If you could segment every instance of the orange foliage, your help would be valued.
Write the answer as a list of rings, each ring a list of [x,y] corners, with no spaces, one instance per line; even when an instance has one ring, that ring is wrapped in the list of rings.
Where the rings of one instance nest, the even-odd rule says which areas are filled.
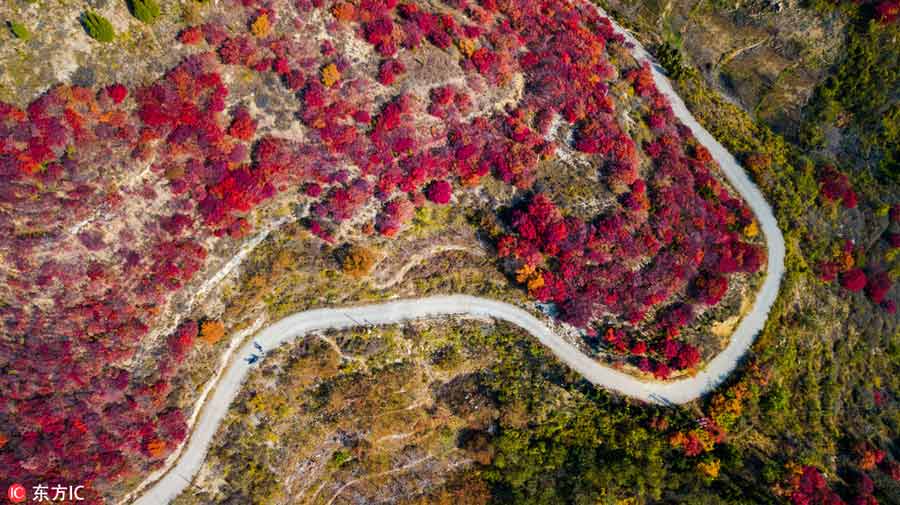
[[[341,74],[337,67],[333,62],[323,68],[321,71],[321,75],[322,83],[327,87],[331,87],[340,80]]]
[[[758,176],[771,168],[772,162],[771,157],[763,153],[754,153],[747,157],[744,162],[745,166],[753,173]]]
[[[702,462],[698,463],[697,468],[700,472],[709,477],[714,478],[718,477],[720,470],[720,461],[715,458],[707,462]]]
[[[855,449],[858,456],[858,464],[861,469],[865,471],[870,471],[875,469],[884,459],[886,455],[886,452],[875,447],[868,443],[859,443]]]
[[[352,4],[344,2],[340,2],[335,5],[332,9],[332,13],[337,20],[346,22],[353,21],[356,16],[356,9]]]
[[[535,266],[526,263],[520,268],[516,272],[516,278],[517,282],[521,283],[525,283],[531,276],[535,271]]]
[[[167,445],[165,441],[160,439],[155,439],[147,444],[147,451],[150,456],[154,458],[158,458],[163,455]]]
[[[458,46],[461,53],[467,57],[471,57],[477,48],[474,40],[466,38],[461,38],[457,43]]]
[[[669,442],[671,446],[682,449],[687,457],[693,457],[712,450],[715,446],[717,440],[707,431],[703,429],[695,429],[688,432],[677,432],[670,437]]]
[[[848,270],[852,269],[855,265],[855,260],[853,255],[851,251],[844,250],[841,254],[841,256],[839,260],[844,270]]]
[[[375,254],[367,248],[360,246],[349,246],[339,253],[339,258],[343,272],[348,275],[357,279],[365,277],[371,272],[376,260]]]
[[[543,276],[539,273],[537,273],[528,281],[527,286],[529,292],[533,293],[544,286],[544,281]]]
[[[257,37],[263,37],[267,36],[270,30],[270,25],[269,18],[267,14],[263,13],[254,20],[251,25],[251,32]]]
[[[200,337],[202,340],[209,344],[215,344],[224,336],[225,332],[223,323],[219,321],[204,321],[201,326]]]

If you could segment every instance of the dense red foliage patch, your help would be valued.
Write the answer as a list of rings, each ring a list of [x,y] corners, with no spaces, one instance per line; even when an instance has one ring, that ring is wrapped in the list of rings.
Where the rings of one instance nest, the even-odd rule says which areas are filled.
[[[252,119],[248,111],[244,108],[239,108],[232,114],[233,120],[228,130],[228,134],[238,139],[245,140],[249,140],[253,138],[256,128],[256,121]]]
[[[561,317],[575,326],[586,327],[595,316],[602,314],[625,314],[633,324],[641,321],[651,306],[659,306],[657,322],[664,336],[653,349],[658,352],[656,361],[643,357],[638,366],[662,378],[667,377],[670,369],[688,369],[699,363],[699,353],[692,345],[672,340],[694,318],[694,308],[686,302],[665,306],[664,302],[679,289],[693,282],[699,303],[717,304],[728,287],[724,274],[738,271],[754,272],[760,267],[761,250],[740,241],[737,235],[729,232],[725,219],[717,226],[712,220],[706,228],[714,234],[719,225],[721,236],[708,242],[722,244],[710,252],[704,252],[702,239],[695,243],[695,249],[665,250],[660,235],[667,235],[675,242],[676,233],[697,233],[686,227],[653,232],[649,224],[637,230],[637,238],[627,234],[625,221],[619,213],[604,217],[593,223],[585,223],[575,218],[563,216],[551,201],[542,194],[538,194],[510,214],[511,233],[501,236],[497,243],[499,256],[512,259],[520,280],[539,301],[556,303],[561,311]],[[649,268],[636,273],[611,260],[650,257],[657,253]],[[622,352],[637,344],[626,341],[624,334],[606,332],[606,343]],[[681,239],[677,243],[689,245],[688,241]]]
[[[181,43],[190,45],[197,44],[203,39],[203,34],[202,30],[198,27],[194,26],[183,29],[178,35],[178,39]]]
[[[844,273],[841,278],[841,285],[850,291],[855,292],[863,290],[866,286],[867,282],[867,278],[863,270],[858,268],[855,268]]]
[[[884,271],[878,271],[880,272],[875,272],[869,276],[865,287],[866,293],[875,304],[881,304],[888,292],[892,286],[892,282],[888,273]]]
[[[852,292],[859,292],[864,290],[867,295],[876,305],[880,305],[887,313],[894,313],[896,306],[895,302],[886,298],[893,285],[890,273],[882,269],[876,264],[865,269],[854,267],[856,261],[854,256],[863,252],[856,247],[852,241],[846,240],[840,254],[836,259],[821,261],[817,266],[819,277],[826,282],[834,282],[840,275],[840,286]]]
[[[0,308],[6,339],[0,340],[0,364],[6,371],[0,384],[0,433],[11,441],[0,452],[0,464],[7,478],[32,483],[47,481],[93,486],[97,482],[113,481],[160,460],[180,442],[185,432],[182,413],[165,414],[170,379],[192,346],[193,333],[180,330],[171,336],[155,371],[133,380],[124,365],[134,356],[161,306],[205,265],[206,251],[199,241],[216,229],[198,229],[194,215],[220,184],[233,178],[237,150],[248,152],[249,146],[224,137],[223,98],[227,93],[216,72],[218,64],[211,55],[192,57],[152,85],[133,91],[136,108],[126,102],[129,90],[118,84],[97,92],[75,87],[56,87],[30,105],[26,111],[0,104],[0,168],[3,172],[2,203],[18,211],[15,222],[7,212],[1,220],[4,251],[15,251],[16,274],[6,276],[16,302]],[[158,229],[149,220],[139,235],[126,228],[117,236],[110,236],[101,223],[91,223],[95,210],[115,214],[125,198],[140,198],[152,206],[158,191],[147,183],[110,193],[102,177],[122,166],[149,164],[150,174],[166,174],[174,198],[158,212]],[[61,259],[53,259],[53,244],[65,240],[71,226],[82,229]],[[219,192],[230,212],[254,201]],[[43,230],[36,235],[21,232],[22,227]]]
[[[127,97],[128,91],[123,85],[119,84],[110,85],[106,90],[108,94],[115,104],[119,104],[123,102],[126,97]]]
[[[881,470],[891,479],[896,482],[900,482],[900,464],[896,461],[887,461],[882,464]]]
[[[802,473],[794,478],[791,483],[794,489],[790,496],[792,505],[845,505],[845,502],[828,485],[824,477],[816,467],[810,466],[803,466]]]
[[[433,202],[439,204],[445,204],[449,203],[452,195],[452,188],[449,182],[442,180],[434,182],[428,187],[427,192],[428,199]]]
[[[379,82],[385,86],[389,86],[393,84],[398,76],[406,71],[405,65],[397,59],[390,59],[381,64],[379,75]]]
[[[876,5],[875,9],[879,20],[884,23],[891,23],[896,21],[900,16],[900,1],[894,0],[883,0]]]
[[[821,193],[823,197],[830,201],[841,201],[845,207],[851,209],[856,207],[858,202],[858,198],[849,181],[847,175],[839,171],[832,165],[826,165],[821,168],[818,176],[821,187]]]

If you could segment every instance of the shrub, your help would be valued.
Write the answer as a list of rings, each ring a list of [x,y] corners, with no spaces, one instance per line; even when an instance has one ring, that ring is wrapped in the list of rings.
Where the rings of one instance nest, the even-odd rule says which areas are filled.
[[[107,87],[106,91],[114,103],[118,104],[122,103],[127,96],[128,92],[127,88],[121,84],[114,84]]]
[[[891,288],[892,282],[888,273],[883,271],[873,273],[868,279],[865,286],[866,293],[875,304],[881,304],[888,292]]]
[[[22,24],[16,21],[8,21],[8,25],[10,30],[15,37],[22,40],[26,40],[30,39],[31,35],[30,31]]]
[[[861,269],[857,268],[844,273],[841,279],[841,283],[844,288],[854,292],[858,292],[864,289],[867,283],[867,278],[864,272]]]
[[[369,274],[375,262],[375,255],[371,250],[365,247],[356,245],[347,245],[339,251],[338,255],[342,270],[346,274],[355,278],[363,278]]]
[[[428,199],[437,204],[445,204],[449,203],[452,196],[452,187],[449,182],[442,180],[435,181],[428,187],[427,192]]]
[[[173,359],[177,362],[181,362],[189,352],[197,335],[197,324],[192,321],[181,324],[176,331],[168,337],[168,346]]]
[[[267,13],[263,13],[258,16],[255,19],[251,24],[251,32],[257,37],[266,37],[271,29],[269,17]]]
[[[889,233],[885,236],[888,242],[892,248],[900,248],[900,233]]]
[[[728,287],[728,281],[726,277],[719,275],[710,275],[699,277],[695,283],[695,287],[699,301],[707,305],[713,306],[719,303],[727,291]]]
[[[406,68],[404,64],[398,60],[394,59],[385,61],[380,67],[379,74],[379,82],[384,85],[387,86],[394,84],[397,76],[405,72]]]
[[[160,7],[156,0],[129,0],[128,3],[129,10],[134,17],[145,23],[150,24],[154,22],[160,15]]]
[[[85,30],[91,37],[100,42],[109,42],[113,41],[115,34],[114,30],[110,22],[104,17],[92,11],[85,11],[82,15],[81,22]]]
[[[845,207],[852,208],[856,207],[858,198],[849,181],[849,178],[832,165],[826,165],[820,170],[819,181],[821,185],[821,195],[827,200],[832,202],[842,200]]]
[[[659,62],[674,80],[678,80],[691,75],[691,68],[685,65],[679,48],[667,41],[656,47],[656,55]]]
[[[341,74],[334,62],[322,68],[321,73],[321,78],[322,82],[326,87],[330,87],[337,83],[341,79]]]
[[[900,18],[900,2],[893,0],[884,0],[876,5],[875,9],[878,20],[885,24],[891,23]]]
[[[821,472],[817,468],[810,466],[804,466],[801,474],[792,478],[790,484],[792,488],[790,498],[792,503],[799,505],[804,504],[842,504],[844,503],[836,493],[830,488]]]
[[[222,321],[208,320],[202,323],[199,336],[205,342],[209,344],[214,344],[221,340],[225,333],[225,329]]]
[[[250,140],[254,135],[256,128],[256,121],[252,119],[247,109],[243,107],[239,107],[233,114],[233,119],[231,124],[228,129],[228,134],[233,137],[243,140]]]
[[[182,44],[191,45],[198,44],[203,38],[202,28],[195,26],[183,29],[178,35],[178,39]]]

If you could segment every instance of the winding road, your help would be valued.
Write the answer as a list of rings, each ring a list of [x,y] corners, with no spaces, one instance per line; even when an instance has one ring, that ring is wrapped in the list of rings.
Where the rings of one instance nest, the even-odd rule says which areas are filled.
[[[669,99],[675,114],[708,150],[721,167],[726,177],[755,213],[767,241],[768,255],[766,278],[749,313],[741,320],[725,350],[710,361],[705,368],[692,377],[666,382],[647,382],[597,363],[555,333],[543,322],[523,309],[503,302],[462,295],[438,296],[347,308],[327,308],[305,311],[286,317],[257,334],[254,340],[269,350],[313,332],[354,327],[363,324],[386,325],[409,320],[456,315],[502,320],[524,329],[546,346],[563,362],[595,384],[633,398],[660,404],[683,404],[712,391],[733,371],[765,323],[769,312],[778,294],[784,269],[785,244],[770,206],[731,154],[695,120],[658,66],[653,64],[655,84]],[[247,342],[227,363],[209,399],[197,406],[199,418],[180,454],[175,454],[159,480],[147,481],[134,492],[139,493],[148,488],[134,503],[138,505],[160,505],[169,503],[187,487],[202,464],[214,435],[252,367],[245,359],[255,352],[252,342]],[[637,60],[652,60],[640,44],[620,26],[613,24],[634,46],[633,50]]]

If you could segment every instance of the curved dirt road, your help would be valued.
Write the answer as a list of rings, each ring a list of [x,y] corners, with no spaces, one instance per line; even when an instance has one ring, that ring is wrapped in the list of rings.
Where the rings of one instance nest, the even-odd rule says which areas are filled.
[[[255,339],[265,348],[270,349],[310,332],[353,327],[360,323],[391,324],[406,320],[452,315],[493,318],[506,321],[522,328],[536,337],[562,361],[596,385],[648,402],[681,404],[697,398],[717,387],[735,368],[765,323],[770,309],[778,294],[784,269],[785,244],[771,208],[732,155],[695,120],[668,80],[654,63],[654,77],[657,86],[669,99],[675,114],[708,150],[721,167],[726,177],[753,210],[766,237],[768,252],[766,278],[749,313],[741,320],[725,350],[710,361],[704,369],[692,377],[665,383],[642,381],[632,376],[598,364],[554,333],[542,322],[523,309],[498,301],[459,295],[442,296],[342,309],[338,308],[310,310],[292,315],[263,330]],[[168,503],[184,490],[200,467],[213,437],[251,367],[244,359],[253,353],[252,343],[248,342],[233,358],[215,388],[214,394],[206,403],[183,451],[173,467],[134,503],[141,505],[160,505]],[[643,47],[620,26],[614,25],[634,46],[634,55],[641,61],[651,59]]]

